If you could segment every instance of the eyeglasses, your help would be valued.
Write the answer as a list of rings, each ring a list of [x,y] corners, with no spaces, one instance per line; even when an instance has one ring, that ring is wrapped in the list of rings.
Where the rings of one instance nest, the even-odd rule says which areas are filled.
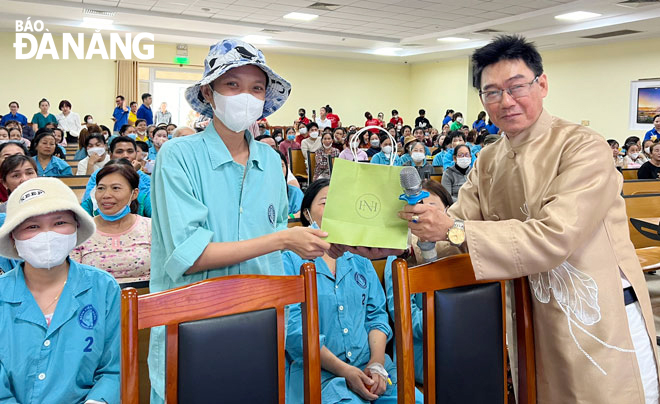
[[[513,86],[505,89],[500,90],[480,91],[479,94],[482,100],[485,104],[496,103],[501,101],[504,92],[506,91],[512,98],[516,99],[524,97],[529,95],[531,87],[534,83],[538,81],[539,77],[540,76],[536,76],[531,82]]]

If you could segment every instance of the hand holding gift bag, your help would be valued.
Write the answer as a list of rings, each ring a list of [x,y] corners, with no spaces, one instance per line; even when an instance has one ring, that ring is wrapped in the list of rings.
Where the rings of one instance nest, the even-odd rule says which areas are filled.
[[[387,131],[377,126],[368,126],[355,133],[349,142],[355,161],[335,159],[322,224],[322,230],[328,233],[327,242],[352,246],[400,249],[406,249],[408,233],[407,223],[399,218],[397,214],[406,203],[398,199],[401,193],[400,178],[401,167],[393,166],[396,156],[396,141]],[[382,165],[357,162],[357,149],[355,142],[363,132],[370,129],[378,129],[388,135],[392,142],[394,150],[389,157],[391,165]]]

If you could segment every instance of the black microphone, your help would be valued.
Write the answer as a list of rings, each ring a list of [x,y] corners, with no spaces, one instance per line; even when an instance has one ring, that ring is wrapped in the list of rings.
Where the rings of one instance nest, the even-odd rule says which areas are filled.
[[[422,189],[422,181],[416,168],[409,166],[402,167],[400,174],[400,184],[404,190],[404,194],[400,195],[399,199],[404,200],[409,204],[413,205],[419,203],[423,203],[423,199],[429,196],[430,194]],[[421,251],[422,257],[425,263],[434,261],[437,259],[436,242],[426,242],[418,240],[417,244]]]

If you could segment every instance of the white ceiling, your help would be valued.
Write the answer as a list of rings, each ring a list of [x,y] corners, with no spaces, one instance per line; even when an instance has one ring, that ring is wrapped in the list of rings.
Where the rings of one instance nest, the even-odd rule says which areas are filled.
[[[226,36],[266,35],[271,37],[266,44],[256,44],[260,48],[277,52],[382,60],[394,62],[434,60],[469,54],[474,48],[484,44],[499,33],[520,33],[533,40],[543,49],[601,43],[617,40],[660,36],[660,3],[646,3],[640,7],[621,7],[616,0],[372,0],[323,0],[337,6],[331,11],[308,8],[316,2],[309,0],[23,0],[0,0],[0,31],[15,31],[15,19],[42,19],[51,32],[71,32],[72,26],[80,30],[84,8],[117,13],[111,18],[115,21],[109,31],[124,32],[152,32],[158,42],[209,45]],[[553,16],[573,11],[589,11],[603,15],[591,20],[575,23],[558,21]],[[618,37],[594,40],[580,37],[623,29],[639,30],[643,32]],[[281,18],[290,11],[318,14],[318,18],[310,22],[291,21]],[[457,36],[471,39],[467,42],[448,44],[438,42],[437,37]],[[390,56],[376,55],[376,49],[399,48]],[[477,33],[486,29],[497,30],[497,33]],[[263,32],[264,28],[279,32]]]

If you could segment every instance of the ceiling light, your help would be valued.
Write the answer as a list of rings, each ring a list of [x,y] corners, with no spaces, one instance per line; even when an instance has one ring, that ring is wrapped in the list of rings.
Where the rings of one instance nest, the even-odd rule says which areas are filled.
[[[248,43],[253,44],[267,44],[269,43],[269,39],[273,38],[269,36],[259,35],[247,35],[242,38],[242,40]]]
[[[396,56],[398,52],[402,50],[402,48],[390,47],[383,47],[385,48],[380,48],[373,51],[374,54],[388,56]]]
[[[282,17],[286,19],[287,19],[303,21],[310,21],[315,19],[318,18],[318,15],[314,14],[300,13],[296,12],[292,12]]]
[[[99,29],[111,27],[113,23],[113,20],[107,19],[88,17],[83,17],[83,23],[80,25],[83,27]]]
[[[468,38],[454,37],[445,37],[443,38],[438,38],[437,40],[441,42],[454,43],[465,42],[470,40]]]
[[[559,20],[570,21],[580,21],[597,17],[601,16],[601,14],[594,13],[590,12],[581,11],[573,12],[555,16],[554,18]]]

